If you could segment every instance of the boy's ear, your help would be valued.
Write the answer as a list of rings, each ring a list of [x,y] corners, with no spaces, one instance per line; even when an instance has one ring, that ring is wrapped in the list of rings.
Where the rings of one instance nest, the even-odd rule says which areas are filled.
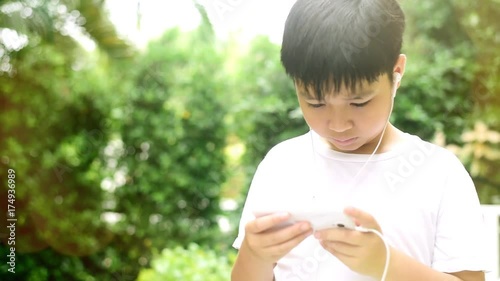
[[[393,73],[394,71],[394,82],[398,84],[395,86],[399,87],[400,86],[400,82],[404,75],[406,63],[406,55],[402,54],[400,54],[394,66]]]

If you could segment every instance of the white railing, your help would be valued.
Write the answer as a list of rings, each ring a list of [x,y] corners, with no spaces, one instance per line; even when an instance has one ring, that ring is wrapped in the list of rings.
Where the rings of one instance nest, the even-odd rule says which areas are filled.
[[[486,274],[486,281],[500,281],[500,218],[500,205],[482,205],[486,228],[487,240],[486,242],[488,246],[488,259],[489,263],[488,267],[491,271]]]

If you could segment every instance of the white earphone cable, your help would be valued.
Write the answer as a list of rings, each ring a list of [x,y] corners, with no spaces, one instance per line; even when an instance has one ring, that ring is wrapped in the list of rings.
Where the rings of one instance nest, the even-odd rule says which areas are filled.
[[[365,168],[372,158],[375,155],[379,148],[383,139],[386,130],[389,123],[390,119],[394,106],[394,101],[395,95],[397,88],[395,85],[394,88],[393,92],[391,96],[391,106],[389,111],[389,115],[387,119],[377,144],[374,150],[361,168],[354,177],[352,181],[352,185],[355,185],[355,182],[361,173]],[[396,83],[400,81],[401,77],[399,73],[397,74],[396,75]]]
[[[376,147],[367,160],[356,174],[352,180],[352,185],[354,186],[358,177],[376,153],[381,145],[386,130],[389,123],[392,111],[394,107],[394,100],[397,88],[395,84],[393,92],[391,96],[391,105],[389,115],[382,131]],[[355,229],[362,232],[369,232],[374,234],[378,236],[383,242],[385,247],[386,253],[386,259],[382,276],[381,281],[385,281],[388,271],[390,260],[390,246],[381,232],[375,229],[370,228],[366,228],[359,226]],[[314,163],[316,160],[316,156],[314,144],[314,140],[312,136],[312,128],[310,131],[311,139],[311,143],[313,151],[314,159]],[[398,73],[396,73],[395,81],[393,82],[398,83],[401,79],[401,75]]]
[[[356,227],[356,230],[363,232],[369,232],[373,233],[379,237],[383,242],[385,247],[386,252],[386,256],[384,268],[383,273],[381,279],[381,281],[385,281],[387,276],[389,264],[390,262],[390,247],[388,243],[382,233],[375,229],[359,227]]]
[[[357,226],[356,230],[364,232],[370,232],[375,234],[381,239],[384,244],[386,252],[386,258],[383,272],[382,276],[381,281],[385,281],[388,271],[390,260],[390,246],[381,232],[375,229],[369,228],[365,228],[361,226]],[[352,181],[354,185],[357,178],[361,173],[367,165],[368,163],[376,153],[381,143],[390,120],[391,115],[394,105],[394,101],[395,95],[397,88],[395,85],[393,92],[391,96],[391,106],[388,117],[383,129],[377,145],[372,153],[362,167],[355,176]],[[400,81],[401,77],[398,72],[395,80],[396,83]]]

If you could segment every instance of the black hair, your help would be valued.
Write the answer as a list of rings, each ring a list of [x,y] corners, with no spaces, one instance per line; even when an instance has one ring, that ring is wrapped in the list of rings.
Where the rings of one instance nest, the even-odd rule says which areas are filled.
[[[281,51],[281,61],[287,74],[296,81],[315,90],[314,97],[320,100],[324,98],[324,91],[328,88],[334,87],[335,92],[339,91],[342,85],[354,91],[359,83],[366,81],[370,83],[376,81],[381,75],[386,73],[391,81],[393,77],[393,68],[399,56],[401,50],[405,25],[405,16],[396,0],[297,0],[290,12],[286,21],[285,26]]]

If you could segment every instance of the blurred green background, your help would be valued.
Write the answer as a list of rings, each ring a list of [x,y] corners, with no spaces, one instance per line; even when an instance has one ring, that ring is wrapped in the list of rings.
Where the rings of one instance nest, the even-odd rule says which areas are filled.
[[[217,39],[204,6],[194,3],[202,19],[200,27],[190,32],[173,28],[141,50],[120,37],[109,18],[102,0],[42,0],[0,1],[0,187],[1,209],[0,258],[9,253],[5,227],[7,207],[7,168],[16,170],[16,274],[9,273],[6,262],[0,262],[0,280],[24,280],[28,281],[227,280],[236,252],[231,246],[249,182],[257,164],[273,144],[308,131],[297,105],[292,82],[284,73],[279,61],[279,46],[262,35],[248,43]],[[500,25],[500,2],[496,0],[473,1],[457,0],[402,1],[408,19],[404,50],[409,59],[406,75],[399,92],[392,120],[398,127],[449,148],[460,157],[472,176],[483,204],[500,204]],[[82,34],[96,44],[95,51],[88,51],[64,29],[69,24],[78,27]]]

